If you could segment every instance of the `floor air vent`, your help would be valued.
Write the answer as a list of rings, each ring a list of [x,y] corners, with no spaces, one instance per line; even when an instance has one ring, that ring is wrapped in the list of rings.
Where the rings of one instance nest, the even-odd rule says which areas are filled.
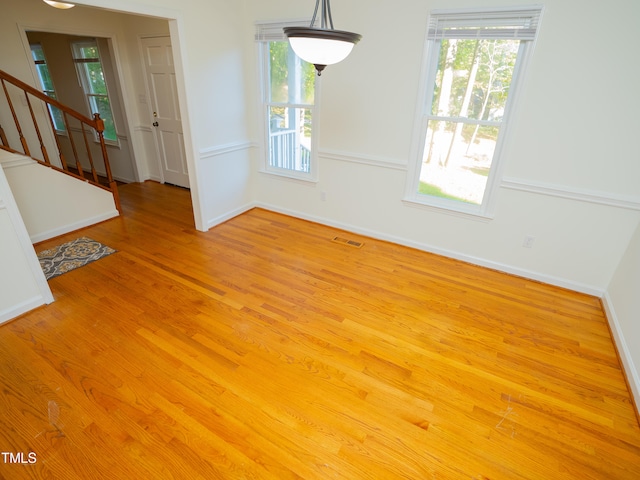
[[[333,237],[332,241],[346,245],[358,248],[361,248],[364,244],[361,242],[356,241],[347,239],[340,237]]]

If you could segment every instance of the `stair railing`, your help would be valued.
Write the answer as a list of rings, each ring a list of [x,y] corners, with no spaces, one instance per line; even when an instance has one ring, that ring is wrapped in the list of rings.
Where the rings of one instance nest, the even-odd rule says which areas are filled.
[[[91,119],[5,72],[0,69],[0,81],[6,102],[6,106],[11,113],[13,124],[5,129],[0,123],[0,149],[28,156],[46,166],[90,183],[112,193],[117,210],[122,212],[116,182],[113,178],[109,164],[104,134],[104,122],[98,113]],[[43,136],[43,131],[49,131],[50,126],[55,142],[57,160],[53,164]],[[101,158],[103,171],[98,172],[93,157],[95,153],[87,134],[93,131],[99,147],[98,152]],[[51,107],[57,108],[61,112],[66,131],[65,135],[57,134]],[[12,95],[16,98],[23,98],[22,102],[28,109],[29,115],[18,115]],[[39,155],[33,155],[27,138],[38,142]],[[46,130],[42,130],[43,115],[47,117],[49,124]],[[11,138],[15,143],[20,142],[20,150],[11,145]],[[73,156],[73,164],[69,165],[66,154]],[[85,148],[78,149],[78,143]],[[74,132],[79,133],[80,141]],[[63,148],[61,136],[65,143]],[[24,127],[21,120],[25,123]]]

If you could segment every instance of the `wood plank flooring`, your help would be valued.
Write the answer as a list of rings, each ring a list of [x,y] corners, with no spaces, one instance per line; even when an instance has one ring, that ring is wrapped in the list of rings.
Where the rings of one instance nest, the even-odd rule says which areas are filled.
[[[56,301],[0,327],[0,451],[0,478],[13,479],[476,479],[640,479],[640,430],[599,299],[262,210],[255,209],[202,234],[194,230],[188,191],[149,182],[120,187],[124,216],[42,244],[39,250],[85,235],[117,249],[118,253],[50,281]],[[335,235],[365,242],[360,250],[330,241]],[[28,463],[28,452],[35,453],[35,463]]]

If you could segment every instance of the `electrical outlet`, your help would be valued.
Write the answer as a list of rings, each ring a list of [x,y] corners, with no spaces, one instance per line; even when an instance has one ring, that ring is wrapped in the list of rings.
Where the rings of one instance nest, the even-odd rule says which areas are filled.
[[[535,240],[535,237],[530,235],[528,235],[524,237],[524,238],[522,246],[525,248],[532,248]]]
[[[325,191],[321,191],[320,194],[320,198],[322,202],[326,201],[326,193]]]

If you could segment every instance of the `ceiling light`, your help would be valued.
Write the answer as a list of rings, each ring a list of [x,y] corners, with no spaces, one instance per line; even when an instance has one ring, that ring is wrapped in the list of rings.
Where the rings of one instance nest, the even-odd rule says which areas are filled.
[[[288,38],[294,52],[302,59],[315,65],[319,76],[327,65],[338,63],[347,57],[355,44],[362,38],[359,34],[334,29],[331,13],[330,0],[317,0],[310,27],[284,27],[284,33]],[[321,19],[320,28],[313,28],[318,12],[321,1]]]
[[[69,9],[75,6],[74,4],[61,2],[50,0],[43,0],[44,2],[53,7],[60,9]]]

